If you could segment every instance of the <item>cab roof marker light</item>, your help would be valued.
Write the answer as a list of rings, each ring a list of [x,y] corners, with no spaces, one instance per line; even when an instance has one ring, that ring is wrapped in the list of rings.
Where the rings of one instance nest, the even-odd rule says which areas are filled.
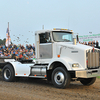
[[[53,30],[56,30],[56,28],[53,28]]]
[[[53,30],[67,30],[69,29],[57,28],[53,28]]]
[[[53,30],[62,30],[59,28],[53,28]]]

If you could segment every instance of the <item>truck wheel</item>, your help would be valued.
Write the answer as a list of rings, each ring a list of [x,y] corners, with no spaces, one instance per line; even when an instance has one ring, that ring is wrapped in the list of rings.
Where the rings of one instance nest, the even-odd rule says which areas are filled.
[[[52,74],[52,81],[53,85],[57,88],[65,88],[69,86],[70,82],[71,79],[69,74],[64,68],[60,67],[59,67],[55,69],[54,70]]]
[[[89,78],[80,80],[80,81],[83,85],[87,85],[87,86],[91,85],[96,81],[96,77],[92,78]]]
[[[5,65],[2,72],[2,76],[4,81],[10,82],[14,81],[15,77],[15,73],[14,70],[10,64],[6,64],[8,65]]]

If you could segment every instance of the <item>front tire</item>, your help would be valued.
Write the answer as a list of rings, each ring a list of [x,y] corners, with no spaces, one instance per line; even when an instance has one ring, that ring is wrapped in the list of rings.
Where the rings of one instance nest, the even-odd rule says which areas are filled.
[[[80,82],[84,85],[89,86],[93,84],[96,80],[96,77],[92,78],[88,78],[80,80]]]
[[[57,68],[53,70],[52,77],[52,81],[53,85],[57,88],[63,88],[61,89],[68,87],[70,83],[71,77],[70,79],[70,74],[68,73],[69,72],[64,69],[66,68],[58,67]]]
[[[4,66],[2,73],[3,80],[7,82],[11,82],[14,81],[15,77],[15,73],[13,67],[9,64],[8,64]]]

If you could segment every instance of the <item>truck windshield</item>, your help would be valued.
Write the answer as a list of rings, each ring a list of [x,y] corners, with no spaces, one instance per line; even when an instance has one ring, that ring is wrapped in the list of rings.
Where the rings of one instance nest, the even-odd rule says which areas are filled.
[[[53,32],[53,37],[54,41],[59,42],[72,42],[72,33],[68,32]]]

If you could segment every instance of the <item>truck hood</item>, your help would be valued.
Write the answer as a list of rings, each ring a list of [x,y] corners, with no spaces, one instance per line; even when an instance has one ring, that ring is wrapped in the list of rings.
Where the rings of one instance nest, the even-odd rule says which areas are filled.
[[[67,58],[71,59],[71,62],[75,62],[79,64],[81,69],[82,67],[86,68],[86,51],[93,49],[93,47],[81,44],[77,43],[78,44],[74,45],[73,42],[60,42],[56,44],[56,49],[57,47],[56,51],[58,56],[59,54],[61,58],[67,57]],[[66,60],[67,62],[67,59]]]
[[[74,42],[61,42],[56,44],[59,45],[57,46],[64,47],[74,50],[76,49],[84,51],[87,50],[94,48],[93,47],[81,44],[77,43],[75,46],[73,43]]]

